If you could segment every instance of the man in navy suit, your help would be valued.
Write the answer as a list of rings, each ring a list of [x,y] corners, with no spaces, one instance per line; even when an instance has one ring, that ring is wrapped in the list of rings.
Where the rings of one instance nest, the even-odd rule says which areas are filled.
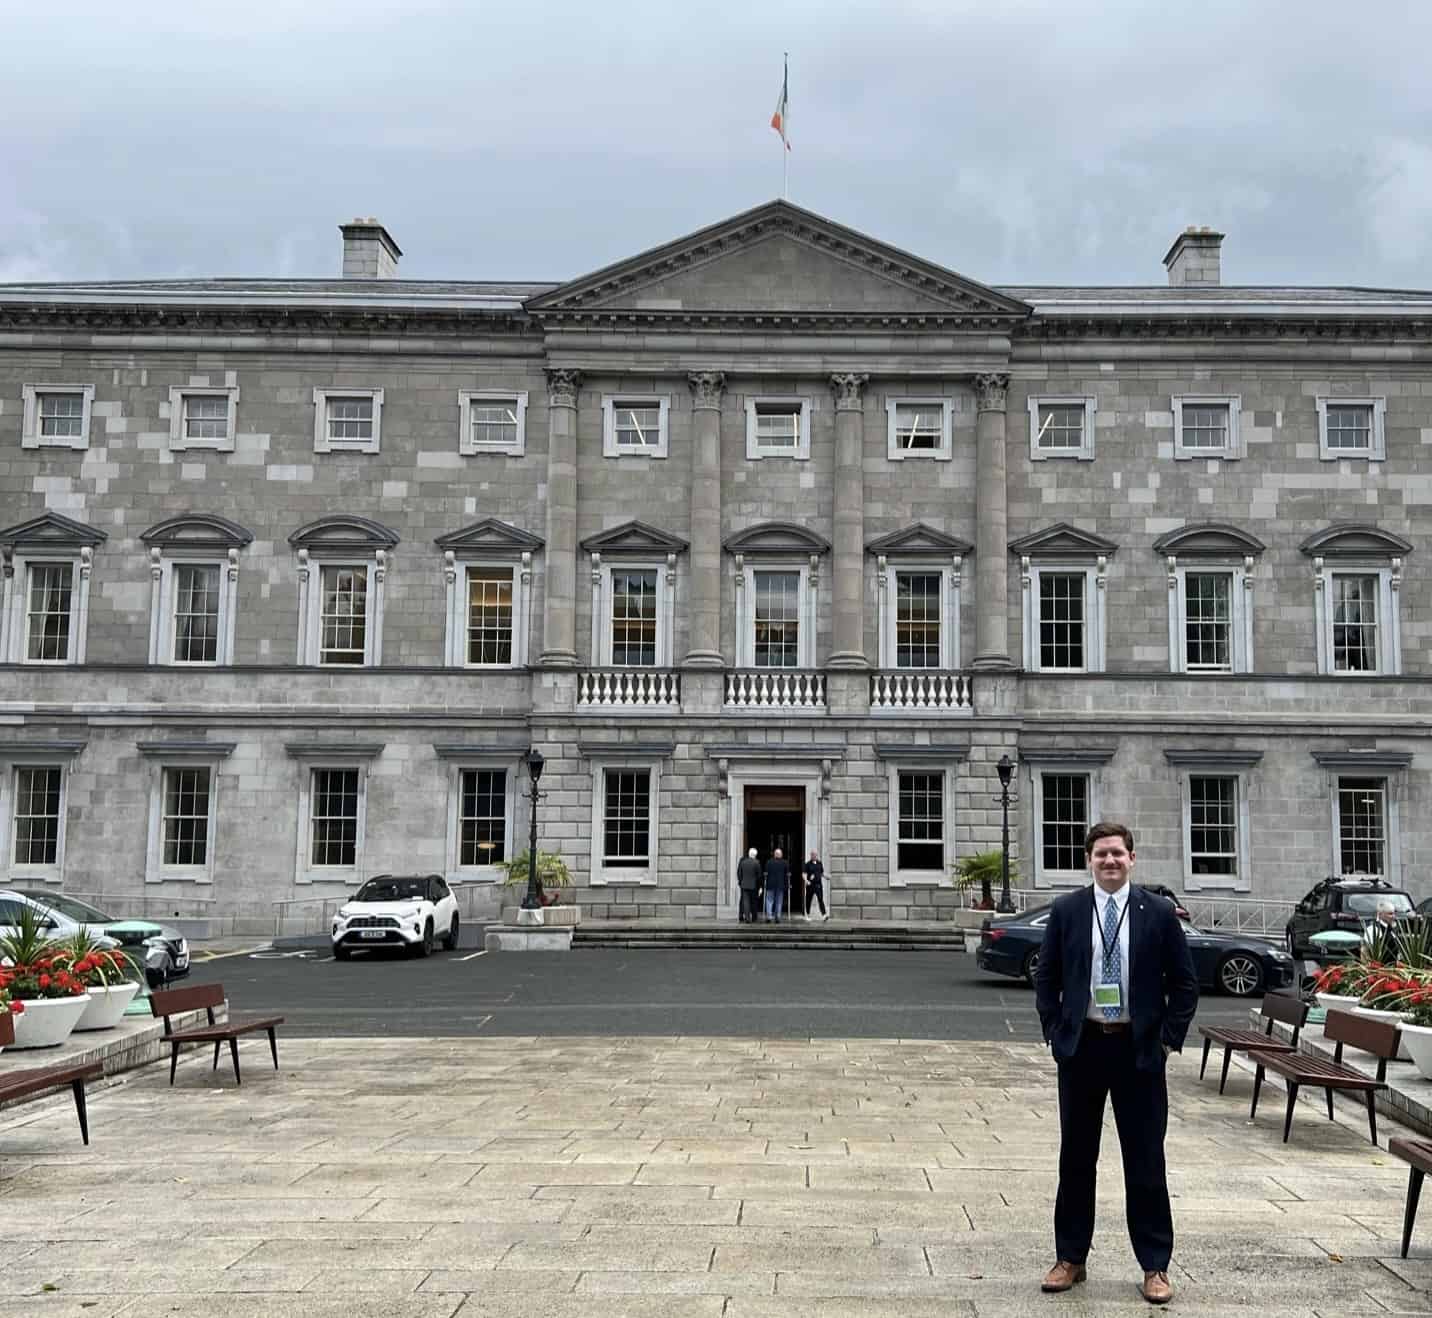
[[[1124,1168],[1128,1230],[1136,1257],[1144,1271],[1141,1295],[1157,1305],[1173,1298],[1167,1272],[1174,1238],[1163,1151],[1168,1117],[1165,1064],[1170,1051],[1180,1050],[1198,1002],[1198,980],[1182,928],[1170,902],[1129,883],[1135,860],[1133,833],[1123,824],[1103,822],[1089,829],[1084,848],[1094,885],[1059,897],[1051,907],[1036,971],[1036,1002],[1043,1032],[1057,1062],[1061,1139],[1055,1225],[1057,1261],[1043,1280],[1044,1291],[1064,1291],[1085,1280],[1087,1256],[1094,1232],[1096,1171],[1106,1099],[1111,1097]]]

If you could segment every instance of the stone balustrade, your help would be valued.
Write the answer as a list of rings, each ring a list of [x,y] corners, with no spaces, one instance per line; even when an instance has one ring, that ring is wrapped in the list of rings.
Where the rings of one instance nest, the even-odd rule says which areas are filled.
[[[610,708],[627,710],[648,708],[670,710],[680,707],[680,674],[677,670],[649,668],[582,669],[578,674],[577,707],[585,710]]]
[[[870,706],[872,711],[973,713],[973,680],[968,674],[951,672],[903,670],[873,672],[870,676]]]
[[[827,707],[825,674],[817,671],[786,669],[731,670],[726,676],[724,705],[727,709],[794,710],[813,710],[824,711]]]

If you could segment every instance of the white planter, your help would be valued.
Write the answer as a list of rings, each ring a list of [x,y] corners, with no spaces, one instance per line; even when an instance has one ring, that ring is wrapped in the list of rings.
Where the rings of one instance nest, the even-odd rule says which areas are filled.
[[[1349,1011],[1358,1006],[1358,998],[1351,996],[1319,992],[1315,994],[1318,1004],[1327,1010],[1342,1010]]]
[[[12,1047],[16,1049],[54,1047],[66,1040],[89,1005],[88,995],[77,995],[73,997],[23,1000],[25,1010],[14,1018],[15,1041]]]
[[[1402,1029],[1402,1047],[1409,1055],[1420,1076],[1432,1080],[1432,1027],[1403,1024]]]
[[[1381,1021],[1388,1022],[1399,1025],[1405,1025],[1408,1013],[1378,1009],[1357,1005],[1355,1010],[1360,1014]],[[1404,1035],[1400,1040],[1398,1050],[1395,1056],[1396,1060],[1408,1061],[1412,1060]]]
[[[140,987],[137,982],[128,981],[104,987],[92,987],[88,989],[88,1005],[74,1028],[76,1032],[109,1029],[117,1025]]]

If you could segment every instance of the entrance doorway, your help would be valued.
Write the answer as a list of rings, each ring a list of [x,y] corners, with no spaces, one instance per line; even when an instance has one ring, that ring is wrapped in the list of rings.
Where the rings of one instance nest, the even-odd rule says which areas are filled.
[[[798,786],[754,786],[746,786],[744,793],[745,849],[755,847],[762,865],[770,859],[775,849],[780,849],[790,868],[790,879],[787,894],[787,913],[804,913],[804,883],[799,871],[805,855],[805,788]]]

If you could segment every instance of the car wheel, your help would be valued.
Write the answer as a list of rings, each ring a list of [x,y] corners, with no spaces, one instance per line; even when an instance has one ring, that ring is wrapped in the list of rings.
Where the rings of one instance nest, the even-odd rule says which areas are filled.
[[[448,932],[443,939],[445,948],[449,951],[455,950],[458,945],[460,924],[458,915],[454,914]]]
[[[1030,987],[1034,987],[1039,959],[1039,951],[1037,949],[1030,952],[1024,960],[1022,970],[1023,976]]]
[[[351,949],[341,943],[333,945],[333,955],[335,960],[341,960],[345,961],[350,959],[352,954]]]
[[[1218,965],[1217,978],[1220,989],[1233,996],[1249,996],[1259,991],[1263,987],[1264,973],[1262,965],[1256,954],[1236,950],[1224,957]]]
[[[434,931],[432,922],[429,920],[425,925],[422,938],[414,947],[414,954],[420,957],[427,957],[434,951]]]

